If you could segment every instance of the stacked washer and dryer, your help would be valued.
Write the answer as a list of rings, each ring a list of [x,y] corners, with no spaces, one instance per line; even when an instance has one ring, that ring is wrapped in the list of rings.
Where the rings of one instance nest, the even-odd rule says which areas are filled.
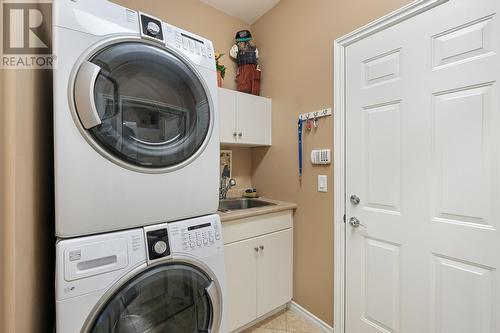
[[[219,143],[215,62],[212,43],[208,40],[168,24],[152,16],[122,7],[105,0],[56,0],[53,5],[54,47],[57,63],[54,72],[55,195],[56,209],[56,330],[61,333],[212,332],[224,333],[225,306],[223,242],[219,217],[215,214],[218,204]]]

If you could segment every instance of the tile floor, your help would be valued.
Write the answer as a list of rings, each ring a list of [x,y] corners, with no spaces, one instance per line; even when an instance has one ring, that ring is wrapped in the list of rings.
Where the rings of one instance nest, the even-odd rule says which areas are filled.
[[[241,333],[321,333],[321,330],[312,325],[311,323],[298,314],[287,309],[281,312],[250,328]]]

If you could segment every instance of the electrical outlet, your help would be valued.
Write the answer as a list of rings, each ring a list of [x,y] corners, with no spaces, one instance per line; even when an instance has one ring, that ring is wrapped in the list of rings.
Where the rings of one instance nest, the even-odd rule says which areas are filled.
[[[327,191],[327,175],[318,175],[318,192],[322,192],[326,193]]]

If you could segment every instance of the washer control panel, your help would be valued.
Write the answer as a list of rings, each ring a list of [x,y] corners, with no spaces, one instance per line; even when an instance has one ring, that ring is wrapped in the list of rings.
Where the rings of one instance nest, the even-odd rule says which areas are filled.
[[[186,251],[194,250],[198,248],[201,248],[213,246],[215,243],[221,239],[221,232],[218,225],[211,222],[206,222],[201,224],[184,227],[180,229],[182,239],[183,249]]]
[[[171,248],[172,253],[184,253],[203,258],[218,254],[221,251],[223,251],[223,242],[221,222],[219,216],[215,214],[182,221],[174,222],[168,224]]]

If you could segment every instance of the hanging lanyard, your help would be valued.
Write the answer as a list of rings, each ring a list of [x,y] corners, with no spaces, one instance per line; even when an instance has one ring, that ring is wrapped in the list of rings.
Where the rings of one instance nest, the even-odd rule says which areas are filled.
[[[298,153],[299,173],[299,179],[301,179],[302,175],[302,133],[303,125],[302,120],[299,115],[298,122]]]

